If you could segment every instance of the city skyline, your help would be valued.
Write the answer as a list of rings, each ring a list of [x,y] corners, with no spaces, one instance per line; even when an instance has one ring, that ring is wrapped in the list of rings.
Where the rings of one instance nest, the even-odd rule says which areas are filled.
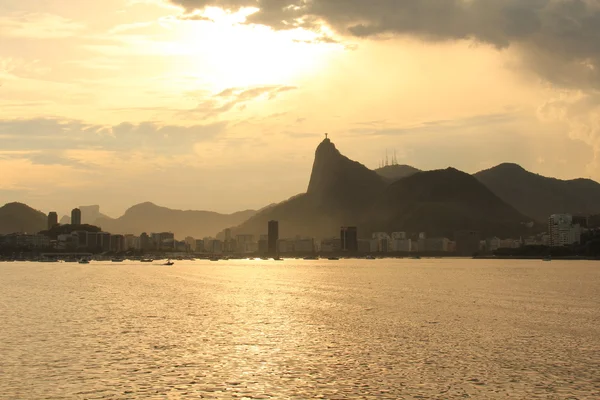
[[[327,131],[349,156],[375,169],[385,149],[397,149],[398,162],[427,170],[453,166],[470,174],[503,162],[516,162],[533,172],[560,178],[590,177],[599,181],[598,88],[598,24],[591,23],[600,13],[592,2],[566,3],[547,1],[526,3],[505,0],[483,8],[480,0],[463,4],[448,2],[444,14],[437,8],[398,6],[392,19],[385,3],[364,11],[357,0],[342,4],[319,0],[304,8],[285,12],[288,2],[272,3],[249,1],[147,1],[111,0],[91,5],[73,1],[0,0],[4,12],[0,22],[0,140],[3,146],[0,156],[0,202],[21,201],[39,209],[69,212],[58,207],[68,199],[73,206],[99,203],[108,215],[118,216],[130,205],[149,201],[176,209],[200,209],[227,212],[259,208],[305,191],[314,147]],[[568,36],[560,27],[577,26]],[[449,24],[436,20],[446,14]],[[300,20],[316,22],[298,26]]]

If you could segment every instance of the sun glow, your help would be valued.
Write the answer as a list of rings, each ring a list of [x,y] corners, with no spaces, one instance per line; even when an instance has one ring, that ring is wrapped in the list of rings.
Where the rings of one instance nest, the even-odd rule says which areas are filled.
[[[231,87],[246,87],[258,85],[285,84],[295,84],[305,76],[312,75],[327,67],[327,61],[334,55],[344,50],[342,45],[327,43],[317,43],[317,34],[303,30],[275,31],[266,27],[240,24],[249,11],[244,9],[241,15],[227,14],[220,10],[212,10],[204,16],[213,21],[192,20],[181,22],[181,36],[177,45],[185,48],[190,56],[190,63],[186,67],[188,75],[197,76],[204,86],[208,85],[216,90]]]

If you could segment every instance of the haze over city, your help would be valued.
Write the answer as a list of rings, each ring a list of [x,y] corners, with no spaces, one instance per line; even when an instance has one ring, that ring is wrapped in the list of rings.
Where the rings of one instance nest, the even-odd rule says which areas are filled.
[[[228,212],[260,208],[306,190],[315,147],[327,131],[345,155],[375,169],[387,149],[397,152],[398,162],[426,170],[453,166],[470,174],[503,162],[516,162],[531,171],[560,178],[588,177],[600,180],[599,98],[600,6],[594,1],[480,1],[468,2],[357,1],[294,1],[108,0],[94,3],[67,0],[0,0],[0,170],[0,203],[19,200],[44,211],[57,210],[63,215],[76,205],[101,204],[103,212],[116,217],[132,204],[148,201],[175,208]]]

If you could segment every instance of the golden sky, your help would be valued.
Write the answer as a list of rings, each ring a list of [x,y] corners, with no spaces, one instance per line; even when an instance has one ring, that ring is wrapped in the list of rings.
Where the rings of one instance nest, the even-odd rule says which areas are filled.
[[[396,151],[399,162],[427,170],[452,166],[471,173],[504,162],[515,162],[532,171],[561,178],[590,177],[600,181],[600,6],[594,1],[540,0],[529,2],[510,0],[432,1],[400,0],[135,0],[0,0],[0,203],[19,200],[44,211],[57,210],[63,214],[77,205],[100,204],[103,212],[116,217],[132,204],[147,201],[174,208],[205,209],[226,212],[262,207],[306,190],[315,148],[327,131],[342,153],[375,169],[387,149]]]

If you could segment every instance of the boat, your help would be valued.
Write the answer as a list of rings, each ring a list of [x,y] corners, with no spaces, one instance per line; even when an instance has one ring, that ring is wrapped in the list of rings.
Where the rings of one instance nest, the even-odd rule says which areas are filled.
[[[166,266],[170,266],[174,265],[174,262],[169,259],[166,263],[162,264]]]
[[[90,260],[88,259],[83,258],[79,260],[78,263],[81,264],[89,264],[90,262]]]
[[[145,263],[150,263],[154,261],[153,259],[149,258],[143,258],[139,261]]]
[[[114,258],[110,260],[112,261],[110,262],[115,262],[115,263],[119,262],[123,262],[124,260],[120,258]]]
[[[275,261],[285,261],[283,259],[279,257],[276,257],[272,259]]]

